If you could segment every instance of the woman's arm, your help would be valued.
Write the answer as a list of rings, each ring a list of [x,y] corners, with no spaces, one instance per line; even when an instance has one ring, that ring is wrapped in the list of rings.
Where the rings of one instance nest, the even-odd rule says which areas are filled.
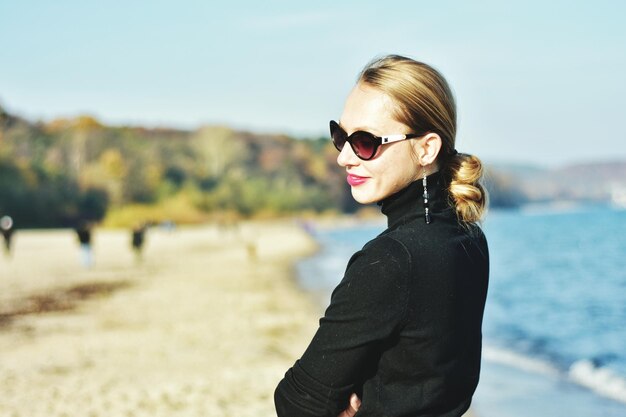
[[[402,244],[390,237],[379,237],[368,244],[349,261],[344,278],[332,294],[331,302],[312,341],[302,357],[287,373],[276,389],[275,402],[278,417],[336,417],[348,408],[350,395],[360,391],[363,381],[371,375],[384,347],[384,342],[397,332],[405,317],[408,295],[407,279],[409,275],[410,263],[408,252]]]

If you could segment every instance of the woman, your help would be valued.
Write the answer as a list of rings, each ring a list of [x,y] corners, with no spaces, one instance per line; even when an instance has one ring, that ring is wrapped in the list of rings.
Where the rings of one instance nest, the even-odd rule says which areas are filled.
[[[454,98],[444,78],[428,65],[400,56],[388,56],[368,64],[348,97],[339,123],[331,122],[331,137],[339,152],[338,164],[345,168],[353,197],[362,204],[377,202],[388,219],[388,228],[350,258],[343,280],[332,293],[331,302],[309,347],[278,385],[274,396],[278,417],[367,416],[460,416],[468,409],[479,378],[481,351],[481,326],[488,281],[488,251],[486,239],[477,224],[486,206],[486,194],[479,182],[482,172],[480,159],[455,151],[456,113]]]

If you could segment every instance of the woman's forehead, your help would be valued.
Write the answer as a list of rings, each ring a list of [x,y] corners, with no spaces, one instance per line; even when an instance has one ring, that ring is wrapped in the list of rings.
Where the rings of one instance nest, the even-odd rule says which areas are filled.
[[[392,100],[389,96],[374,88],[363,84],[357,84],[351,91],[346,100],[343,113],[340,119],[341,127],[349,133],[359,130],[364,130],[380,136],[395,133],[404,133],[408,130],[405,125],[395,120],[394,115],[395,106]]]

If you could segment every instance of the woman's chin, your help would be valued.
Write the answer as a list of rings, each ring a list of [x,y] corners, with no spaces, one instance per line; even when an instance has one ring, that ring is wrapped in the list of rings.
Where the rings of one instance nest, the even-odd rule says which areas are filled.
[[[370,204],[379,201],[373,193],[366,190],[361,187],[363,186],[351,186],[351,193],[355,201],[361,204]]]

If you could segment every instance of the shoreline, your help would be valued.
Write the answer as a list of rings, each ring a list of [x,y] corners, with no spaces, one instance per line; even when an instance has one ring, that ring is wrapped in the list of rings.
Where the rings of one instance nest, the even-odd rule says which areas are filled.
[[[318,309],[297,283],[294,263],[315,251],[316,243],[293,220],[269,221],[246,222],[233,229],[221,230],[213,226],[181,228],[171,233],[156,229],[148,231],[143,263],[136,263],[129,247],[129,238],[124,231],[98,230],[94,233],[95,266],[87,271],[80,265],[78,245],[71,231],[21,231],[16,237],[13,257],[0,259],[0,302],[5,310],[19,306],[29,295],[49,293],[54,289],[97,283],[128,282],[128,286],[112,292],[79,300],[71,309],[19,315],[0,329],[0,409],[3,415],[20,416],[124,415],[143,416],[273,416],[273,392],[284,373],[303,352],[317,327]]]

